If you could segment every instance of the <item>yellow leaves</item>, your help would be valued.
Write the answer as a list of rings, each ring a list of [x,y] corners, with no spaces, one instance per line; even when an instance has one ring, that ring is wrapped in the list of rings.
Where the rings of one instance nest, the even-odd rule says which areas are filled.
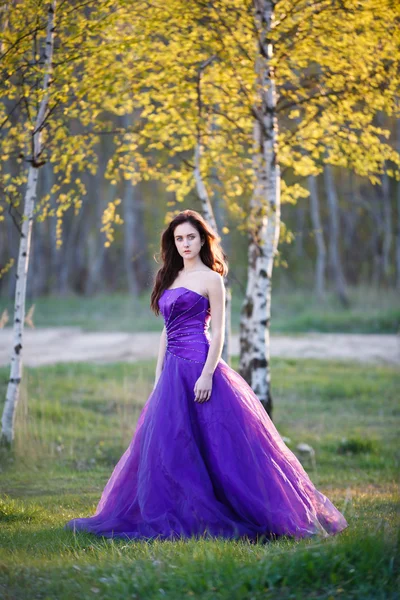
[[[115,225],[120,225],[124,222],[120,215],[116,212],[117,210],[117,206],[122,203],[120,199],[116,199],[109,202],[106,208],[103,213],[102,218],[102,222],[103,226],[101,230],[106,236],[105,247],[109,247],[114,239]]]
[[[285,222],[281,220],[280,225],[279,240],[279,244],[284,243],[290,244],[294,241],[295,237],[294,233],[289,229],[288,228]],[[281,266],[287,266],[287,264],[285,265],[280,261],[278,261]]]
[[[295,184],[289,185],[283,180],[281,183],[281,203],[283,204],[287,203],[288,204],[296,204],[299,198],[305,198],[309,196],[309,190],[297,183]]]
[[[11,257],[9,260],[0,271],[0,279],[11,269],[14,264],[15,260]],[[1,217],[0,219],[1,221]]]
[[[134,115],[125,134],[118,127],[114,156],[107,164],[105,176],[115,186],[122,178],[135,184],[141,179],[160,179],[180,203],[193,189],[193,152],[199,132],[203,147],[202,174],[211,190],[217,189],[227,202],[228,208],[239,215],[254,186],[254,172],[251,163],[253,143],[253,105],[259,103],[255,81],[255,45],[253,15],[242,0],[217,0],[211,4],[177,0],[129,3],[107,0],[93,5],[90,18],[63,5],[59,28],[50,105],[59,107],[48,119],[46,152],[58,178],[53,192],[62,208],[56,212],[61,220],[64,208],[73,205],[77,211],[85,189],[76,171],[96,172],[96,132],[114,128],[118,116]],[[393,6],[388,0],[351,1],[353,7],[344,20],[342,11],[324,10],[324,1],[318,5],[307,1],[280,0],[270,36],[276,42],[272,59],[279,101],[279,162],[301,177],[318,174],[328,153],[331,162],[352,168],[364,176],[378,172],[384,160],[394,160],[393,174],[398,173],[398,155],[391,147],[389,129],[372,127],[377,109],[390,114],[396,111],[395,96],[398,88],[399,56]],[[30,146],[30,130],[26,120],[10,126],[0,144],[0,155],[5,162]],[[26,31],[27,13],[44,15],[44,8],[32,0],[13,4],[10,29],[4,36],[9,49],[17,39],[17,30]],[[33,109],[43,94],[26,84],[21,89],[11,80],[1,84],[3,97],[9,102],[23,94]],[[115,203],[106,208],[103,225],[109,233],[119,222]],[[200,64],[215,54],[216,58],[204,71],[201,83],[202,110],[199,114],[197,79]],[[282,202],[293,202],[305,193],[304,188],[283,186]],[[20,59],[15,52],[4,56],[3,72],[15,73]],[[23,65],[32,59],[32,41],[28,36],[20,48]],[[10,194],[19,195],[21,183],[4,179]],[[75,194],[69,195],[63,191],[66,184],[75,187]],[[390,35],[381,35],[385,24],[390,30]],[[4,120],[5,113],[0,101],[0,119]],[[41,68],[37,65],[36,75],[41,82]],[[80,135],[83,128],[88,136]]]
[[[289,119],[296,119],[300,117],[300,111],[297,109],[293,110],[291,110],[288,115]]]
[[[319,172],[319,169],[312,157],[309,155],[305,155],[297,154],[296,158],[294,161],[292,166],[295,173],[302,176],[315,175]],[[313,149],[314,156],[319,156],[319,152],[317,149]]]

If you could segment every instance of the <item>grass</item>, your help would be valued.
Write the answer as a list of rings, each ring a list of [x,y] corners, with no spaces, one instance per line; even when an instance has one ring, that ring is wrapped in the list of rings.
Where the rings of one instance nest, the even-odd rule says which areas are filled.
[[[349,288],[350,306],[346,310],[341,306],[333,293],[329,292],[324,301],[317,300],[311,289],[276,289],[273,293],[271,328],[272,333],[302,333],[310,331],[324,332],[373,333],[396,333],[400,331],[400,307],[396,290],[373,289],[360,286],[356,288]],[[61,326],[79,327],[88,331],[122,331],[126,332],[145,331],[160,331],[161,317],[157,318],[149,309],[149,292],[138,297],[134,297],[126,293],[100,294],[92,297],[72,296],[61,297],[51,296],[27,299],[27,309],[35,303],[33,320],[36,327],[56,327]],[[232,332],[237,333],[239,329],[240,309],[244,294],[239,290],[234,290],[232,296]],[[0,315],[5,308],[12,316],[13,301],[0,298]]]
[[[25,368],[16,425],[17,434],[12,454],[1,453],[0,469],[0,597],[6,600],[23,598],[64,599],[86,598],[119,599],[134,598],[269,599],[364,599],[397,598],[399,549],[398,476],[400,456],[397,440],[400,410],[398,400],[400,377],[394,368],[327,361],[272,359],[274,423],[294,452],[299,441],[311,444],[316,451],[316,468],[304,464],[312,480],[346,516],[350,526],[340,534],[325,540],[284,538],[267,545],[248,544],[244,541],[208,540],[148,543],[100,538],[82,533],[76,535],[62,528],[69,518],[91,515],[113,467],[130,441],[139,412],[152,387],[155,361],[130,364],[119,363],[104,365],[73,363],[33,369]],[[1,399],[5,394],[8,368],[0,370]]]

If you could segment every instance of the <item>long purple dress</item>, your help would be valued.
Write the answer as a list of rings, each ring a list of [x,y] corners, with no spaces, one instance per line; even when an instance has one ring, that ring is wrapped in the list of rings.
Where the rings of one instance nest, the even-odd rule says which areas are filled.
[[[210,346],[209,326],[211,317],[208,299],[194,291],[183,287],[163,291],[159,304],[167,329],[167,347],[161,375],[142,410],[130,445],[120,459],[104,489],[94,515],[87,518],[74,518],[66,524],[65,528],[90,532],[100,536],[139,539],[173,539],[193,536],[243,538],[253,541],[269,541],[283,535],[299,538],[316,535],[324,537],[338,533],[349,525],[347,521],[329,499],[316,489],[298,459],[286,445],[255,394],[243,378],[221,358],[214,372],[210,400],[200,403],[194,401],[194,385],[201,373]]]

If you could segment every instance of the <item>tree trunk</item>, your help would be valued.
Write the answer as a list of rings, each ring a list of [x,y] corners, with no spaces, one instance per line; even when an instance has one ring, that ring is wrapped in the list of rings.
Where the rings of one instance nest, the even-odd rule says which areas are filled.
[[[275,148],[271,147],[265,157],[270,140],[266,139],[260,128],[263,144],[263,154],[258,175],[261,180],[260,188],[263,192],[263,204],[256,213],[256,222],[257,226],[256,243],[257,252],[253,283],[253,311],[250,335],[252,342],[252,347],[250,367],[252,388],[271,418],[273,405],[271,390],[270,349],[271,294],[272,290],[272,273],[274,256],[278,245],[280,220],[280,183],[279,168],[276,162]]]
[[[318,298],[322,299],[326,292],[325,283],[326,255],[326,248],[321,220],[317,184],[317,179],[313,176],[308,176],[308,183],[310,194],[310,211],[316,248],[316,254],[315,275],[314,286],[315,292]]]
[[[251,385],[251,372],[252,342],[251,333],[253,314],[253,299],[257,251],[257,247],[254,238],[253,233],[249,231],[248,240],[248,252],[247,275],[246,293],[242,303],[240,317],[240,351],[239,372],[249,385]]]
[[[202,112],[203,107],[202,102],[202,94],[201,83],[204,70],[216,59],[216,56],[211,56],[200,65],[197,76],[197,102],[198,114],[197,137],[194,155],[194,175],[198,197],[201,203],[203,216],[217,235],[220,237],[216,221],[205,183],[202,176],[201,169],[202,131],[201,130],[203,117]],[[221,356],[225,362],[229,364],[230,360],[231,321],[231,293],[229,277],[225,277],[224,283],[226,292],[225,299],[225,313],[224,336],[224,342]]]
[[[232,288],[230,284],[231,278],[227,277],[225,280],[226,293],[225,314],[225,335],[224,346],[222,356],[225,362],[229,363],[231,356],[231,348],[232,332],[231,328],[232,318]],[[225,207],[219,194],[220,193],[214,191],[214,214],[217,225],[217,231],[222,231],[225,224],[226,214]],[[229,256],[231,250],[228,237],[224,239],[224,250]]]
[[[259,154],[257,174],[258,182],[257,186],[260,192],[260,209],[256,206],[256,237],[257,251],[253,288],[253,313],[251,331],[252,350],[251,367],[251,386],[271,418],[273,405],[271,390],[270,351],[270,334],[272,277],[273,263],[279,241],[280,225],[280,170],[277,153],[278,124],[276,110],[277,100],[273,68],[271,62],[273,51],[269,35],[273,26],[275,5],[274,0],[254,0],[255,14],[255,22],[258,33],[259,53],[257,63],[259,90],[259,106],[255,107],[255,114],[257,121],[256,133],[257,147]]]
[[[195,147],[194,164],[194,174],[196,185],[197,194],[201,203],[202,213],[204,218],[215,232],[218,236],[219,234],[218,229],[213,210],[209,197],[208,192],[201,174],[200,162],[201,156],[201,149],[200,142],[198,142]],[[231,330],[231,300],[232,298],[230,285],[228,276],[225,280],[226,297],[225,298],[225,328],[224,343],[221,356],[222,356],[223,360],[229,364],[230,360]]]
[[[42,150],[41,129],[45,118],[48,105],[48,90],[52,66],[54,42],[54,24],[56,5],[56,1],[52,0],[48,10],[48,19],[46,36],[44,77],[42,89],[43,93],[37,115],[33,134],[31,163],[28,172],[28,178],[24,202],[24,217],[21,226],[21,231],[16,278],[16,285],[13,330],[13,345],[11,357],[11,367],[10,378],[7,385],[6,400],[2,417],[2,428],[0,441],[2,445],[11,446],[15,435],[14,430],[15,416],[19,395],[22,372],[22,360],[23,336],[25,313],[26,287],[30,248],[33,216],[36,198],[39,163],[38,162]]]
[[[260,187],[261,179],[258,175],[256,179],[256,184],[250,200],[248,227],[247,279],[245,296],[242,302],[240,320],[240,353],[239,372],[249,385],[251,385],[251,363],[253,351],[252,336],[252,331],[254,304],[254,295],[256,264],[258,252],[257,233],[254,221],[256,208],[260,203],[260,197],[262,194]],[[260,167],[260,154],[259,124],[255,119],[253,127],[253,169],[256,174]]]
[[[349,302],[346,290],[346,285],[340,256],[339,245],[339,211],[338,200],[331,167],[328,163],[324,168],[324,177],[329,213],[329,245],[330,259],[334,280],[336,292],[342,304],[347,307]]]

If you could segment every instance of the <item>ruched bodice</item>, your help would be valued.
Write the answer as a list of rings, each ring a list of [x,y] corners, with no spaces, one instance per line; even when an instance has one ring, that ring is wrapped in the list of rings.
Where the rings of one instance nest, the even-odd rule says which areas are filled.
[[[207,357],[210,341],[209,328],[211,317],[209,302],[208,298],[194,291],[184,287],[179,287],[164,291],[159,300],[160,309],[164,318],[167,335],[167,351],[181,359],[193,362],[204,363]]]

